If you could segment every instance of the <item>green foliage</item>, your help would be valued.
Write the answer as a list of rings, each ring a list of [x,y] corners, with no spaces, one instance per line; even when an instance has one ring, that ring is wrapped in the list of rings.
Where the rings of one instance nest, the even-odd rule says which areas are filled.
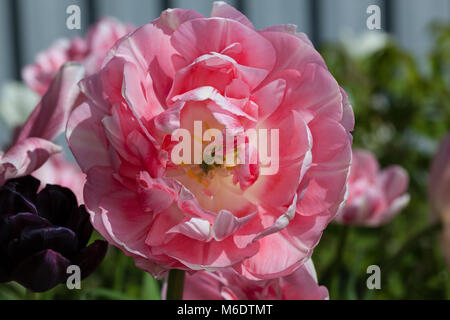
[[[425,65],[419,65],[411,54],[400,48],[391,38],[382,49],[365,56],[356,58],[341,45],[332,45],[322,48],[322,53],[331,72],[348,94],[355,113],[354,148],[366,149],[375,153],[382,167],[397,163],[405,168],[410,176],[410,186],[408,192],[412,195],[410,204],[391,224],[375,229],[353,227],[347,240],[340,267],[329,280],[322,277],[330,290],[331,299],[448,299],[450,282],[448,270],[444,264],[436,230],[426,230],[430,223],[427,195],[428,170],[439,141],[450,129],[450,25],[436,24],[431,27],[435,42]],[[313,256],[318,271],[319,277],[333,265],[338,245],[341,226],[332,225],[326,231]],[[366,286],[366,268],[372,264],[381,266],[382,290],[368,290]],[[355,272],[359,279],[355,281]]]

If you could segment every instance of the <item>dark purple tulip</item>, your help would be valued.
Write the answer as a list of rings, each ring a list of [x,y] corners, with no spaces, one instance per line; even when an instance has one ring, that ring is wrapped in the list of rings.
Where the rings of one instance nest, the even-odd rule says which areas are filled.
[[[55,185],[48,185],[38,193],[40,181],[30,176],[8,180],[0,189],[0,282],[16,281],[32,291],[39,292],[46,291],[61,283],[65,282],[68,276],[67,269],[69,265],[78,265],[81,270],[81,277],[84,278],[94,271],[104,258],[107,248],[107,242],[98,240],[87,247],[93,229],[84,206],[78,206],[75,195],[69,189]]]

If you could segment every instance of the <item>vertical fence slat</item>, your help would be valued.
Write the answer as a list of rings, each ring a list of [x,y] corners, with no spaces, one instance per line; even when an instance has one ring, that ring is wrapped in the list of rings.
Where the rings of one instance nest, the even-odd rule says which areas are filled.
[[[140,26],[149,22],[159,16],[161,9],[160,1],[152,0],[129,0],[125,1],[121,0],[96,0],[97,17],[111,16],[115,17],[123,22],[128,22],[138,26]]]
[[[0,0],[0,43],[4,44],[1,50],[0,59],[0,90],[5,82],[12,79],[14,76],[14,65],[13,48],[12,44],[13,42],[13,38],[12,22],[10,18],[10,5],[9,0]],[[9,134],[5,125],[0,120],[0,151],[2,151],[4,145],[8,140]]]
[[[262,29],[272,25],[283,24],[294,24],[298,26],[298,30],[311,36],[312,28],[312,22],[310,12],[310,1],[306,0],[285,0],[281,1],[265,0],[247,0],[245,6],[247,10],[247,14],[257,29]]]
[[[331,42],[335,41],[344,35],[349,33],[358,34],[368,31],[366,24],[367,19],[369,16],[366,12],[369,5],[378,5],[381,10],[381,14],[382,28],[385,29],[386,25],[384,18],[384,1],[378,0],[341,0],[337,1],[333,0],[314,0],[319,1],[320,19],[320,29],[321,31],[319,37],[321,42]]]
[[[49,47],[57,39],[63,37],[71,37],[82,34],[85,30],[88,23],[88,15],[86,1],[66,0],[17,0],[20,20],[20,37],[21,47],[23,51],[22,56],[22,64],[28,64],[33,62],[37,53]],[[66,21],[68,16],[66,12],[67,7],[73,4],[78,5],[81,10],[81,30],[69,30],[66,25]]]
[[[439,20],[450,21],[450,0],[431,0],[427,1],[417,0],[398,0],[393,3],[395,11],[395,18],[393,22],[393,29],[396,36],[402,46],[407,49],[412,51],[423,62],[426,54],[433,40],[429,32],[428,26],[431,22]]]
[[[3,45],[1,50],[0,59],[0,86],[7,80],[14,78],[14,51],[13,41],[14,31],[12,30],[13,26],[11,17],[10,6],[9,0],[0,0],[0,41]]]
[[[195,10],[207,17],[209,16],[211,11],[214,0],[194,0],[196,1],[188,0],[171,0],[170,2],[170,6],[174,8],[178,8],[189,9]],[[235,7],[237,7],[236,6],[238,2],[237,0],[231,1],[228,0],[227,3]]]

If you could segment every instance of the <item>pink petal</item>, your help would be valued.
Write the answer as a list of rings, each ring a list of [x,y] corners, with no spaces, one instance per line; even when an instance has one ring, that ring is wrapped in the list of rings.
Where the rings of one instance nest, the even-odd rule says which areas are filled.
[[[136,112],[140,119],[148,121],[165,110],[160,104],[153,89],[153,80],[148,76],[144,79],[140,77],[141,73],[138,72],[134,64],[127,63],[124,65],[123,76],[123,81],[122,94],[131,109],[132,108]]]
[[[279,168],[278,172],[272,175],[260,175],[254,184],[246,190],[246,194],[250,199],[254,199],[262,206],[268,208],[278,208],[290,205],[294,196],[296,190],[303,177],[309,169],[311,161],[311,150],[313,143],[309,129],[298,112],[292,111],[290,115],[280,121],[272,121],[268,119],[266,129],[279,129]],[[271,197],[266,197],[269,192]]]
[[[167,231],[168,234],[173,233],[178,233],[186,236],[192,239],[201,241],[208,242],[212,239],[210,222],[206,220],[198,218],[191,218],[190,220],[179,224],[173,227]]]
[[[345,198],[346,186],[351,160],[351,141],[347,132],[340,123],[335,121],[322,119],[323,120],[316,120],[310,124],[311,133],[314,138],[312,152],[312,160],[311,167],[304,178],[309,182],[304,196],[299,203],[297,209],[303,215],[312,215],[322,213],[330,209],[331,218]]]
[[[172,9],[167,9],[161,13],[160,17],[154,21],[152,23],[161,28],[166,32],[170,34],[177,30],[180,25],[187,21],[200,18],[204,18],[204,16],[197,12],[193,10],[187,10],[176,8]]]
[[[215,1],[211,12],[210,17],[220,17],[230,19],[237,21],[246,26],[254,30],[254,26],[253,25],[247,17],[236,9],[226,3],[222,1]]]
[[[79,204],[84,204],[83,195],[83,189],[86,177],[77,165],[77,164],[67,160],[63,154],[59,153],[50,157],[48,161],[44,163],[44,165],[35,171],[34,171],[32,175],[41,181],[41,186],[48,184],[56,184],[71,189],[76,196]]]
[[[140,202],[136,193],[126,189],[126,188],[113,178],[113,173],[111,169],[96,167],[89,170],[87,174],[87,180],[84,192],[85,204],[90,212],[94,223],[94,227],[110,242],[115,243],[124,248],[127,254],[140,256],[146,258],[150,256],[145,240],[152,222],[152,217],[140,207]]]
[[[79,94],[79,90],[77,86],[78,81],[82,78],[84,71],[80,65],[73,63],[66,63],[60,70],[56,76],[47,92],[43,97],[41,101],[29,117],[18,136],[17,141],[21,141],[29,137],[36,137],[51,140],[59,134],[65,129],[69,115]]]
[[[242,47],[242,53],[230,57],[242,65],[262,69],[268,71],[272,70],[275,60],[274,50],[270,43],[253,30],[236,21],[217,18],[211,18],[209,19],[198,19],[189,21],[181,25],[174,33],[172,37],[172,44],[186,61],[186,65],[190,63],[198,57],[211,52],[219,53],[233,43],[239,43]]]
[[[378,162],[373,154],[364,150],[354,150],[353,153],[351,170],[350,175],[350,179],[353,180],[363,177],[370,181],[375,182],[377,178],[379,171],[379,167]]]
[[[240,228],[249,222],[255,216],[256,212],[247,216],[240,218],[238,218],[231,213],[230,211],[226,210],[221,210],[214,221],[212,228],[213,238],[218,241],[221,241],[233,234]]]
[[[402,167],[396,166],[390,166],[382,171],[380,177],[380,183],[385,194],[388,202],[391,202],[405,192],[408,186],[409,180],[408,174]]]
[[[191,275],[190,274],[186,276],[185,284],[183,294],[183,300],[222,300],[222,296],[219,290],[221,284],[220,283],[217,276],[213,276],[206,272],[197,272]]]
[[[122,59],[127,62],[132,62],[139,68],[140,72],[151,72],[150,76],[154,83],[158,83],[161,79],[166,83],[166,77],[173,79],[174,71],[172,56],[177,53],[173,48],[170,42],[170,37],[154,24],[146,24],[135,31],[127,37],[122,40],[120,44],[116,49],[113,55],[105,60],[105,65],[113,59]],[[147,40],[152,38],[152,42]]]
[[[299,38],[290,34],[278,32],[267,32],[261,31],[260,34],[269,40],[275,50],[276,60],[275,64],[265,83],[272,81],[278,78],[280,74],[286,70],[293,69],[302,72],[304,67],[309,64],[316,64],[327,70],[326,64],[323,59],[317,51],[310,44]]]
[[[178,236],[169,241],[169,242],[154,252],[157,253],[166,253],[171,257],[179,261],[187,267],[193,270],[212,270],[229,267],[255,254],[258,250],[258,244],[252,244],[244,248],[238,248],[234,242],[233,237],[229,237],[221,241],[200,242],[184,236]],[[194,246],[197,250],[191,250]]]
[[[352,107],[350,103],[347,95],[345,91],[341,88],[342,99],[343,107],[343,115],[341,123],[348,131],[352,131],[354,128],[355,121],[354,114]]]
[[[385,211],[380,214],[376,215],[372,218],[367,220],[367,225],[375,227],[382,225],[389,222],[398,214],[409,204],[410,200],[410,194],[403,194],[392,201],[389,207]]]
[[[272,120],[276,122],[279,119],[285,117],[287,112],[289,112],[293,109],[300,112],[305,122],[308,123],[313,119],[321,118],[329,118],[341,122],[343,117],[343,104],[341,90],[339,86],[328,70],[316,63],[303,65],[303,71],[289,70],[280,75],[286,80],[286,91],[284,99],[281,105],[273,115]],[[315,120],[319,122],[322,120]]]
[[[317,278],[312,260],[308,260],[304,265],[299,268],[292,274],[283,278],[282,280],[283,294],[283,298],[287,300],[329,300],[329,294],[327,288],[323,286],[319,286],[317,283]]]
[[[290,241],[284,236],[282,232],[278,232],[267,236],[258,241],[260,247],[257,253],[240,264],[235,266],[236,270],[247,278],[253,280],[259,280],[272,279],[278,277],[287,275],[291,273],[307,260],[309,249],[305,246],[300,246]]]
[[[152,179],[147,172],[141,172],[139,178],[139,185],[138,190],[140,197],[142,207],[144,211],[153,214],[157,214],[166,209],[171,205],[174,200],[175,196],[174,192],[171,188],[166,182],[161,179]]]
[[[297,199],[297,195],[295,195],[291,204],[287,209],[285,213],[278,217],[273,225],[266,229],[255,237],[254,241],[256,241],[265,237],[271,234],[276,233],[282,230],[288,226],[290,221],[295,218]]]
[[[270,26],[262,30],[262,32],[280,32],[290,34],[299,38],[312,47],[313,47],[313,45],[311,41],[306,34],[301,32],[297,32],[297,30],[298,26],[293,24],[282,24],[278,25]]]
[[[279,79],[274,81],[273,81],[253,93],[253,97],[254,101],[258,106],[258,121],[262,122],[270,116],[280,105],[284,97],[285,92],[286,88],[286,81],[283,79]]]
[[[428,195],[432,208],[432,213],[435,219],[438,215],[445,213],[450,206],[450,203],[448,195],[450,194],[450,134],[448,134],[443,139],[431,164],[429,180]]]
[[[3,185],[6,180],[27,175],[33,172],[43,165],[48,159],[52,155],[61,151],[61,148],[49,141],[38,138],[25,138],[15,144],[2,156],[0,156],[0,186]]]
[[[85,102],[73,111],[69,119],[67,127],[66,136],[69,146],[83,172],[87,173],[90,168],[96,166],[105,166],[112,165],[107,147],[107,142],[105,134],[102,130],[99,119],[96,119],[95,109]]]

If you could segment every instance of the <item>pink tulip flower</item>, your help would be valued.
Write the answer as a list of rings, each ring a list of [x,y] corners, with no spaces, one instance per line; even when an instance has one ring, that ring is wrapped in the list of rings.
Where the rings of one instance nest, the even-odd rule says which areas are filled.
[[[350,225],[361,225],[375,227],[390,222],[409,202],[409,194],[405,193],[408,186],[408,174],[404,169],[398,166],[392,166],[380,171],[378,163],[374,155],[367,151],[359,150],[353,151],[353,157],[348,184],[348,199],[345,205],[340,211],[336,219],[338,222]]]
[[[67,130],[68,143],[87,180],[84,189],[84,199],[95,227],[107,240],[134,258],[137,265],[157,276],[172,268],[187,270],[215,270],[232,267],[247,279],[260,280],[287,276],[308,261],[325,228],[345,199],[348,173],[351,160],[352,131],[354,123],[353,112],[346,95],[328,70],[323,59],[304,34],[296,32],[295,27],[282,25],[257,31],[247,17],[223,2],[215,2],[209,19],[192,10],[168,9],[157,19],[119,40],[108,54],[101,70],[83,79],[80,84],[84,99],[71,115]],[[211,130],[227,136],[236,133],[236,142],[231,139],[231,156],[236,153],[249,161],[231,165],[192,161],[190,143],[194,140],[194,155],[203,151],[205,136],[197,136],[195,132]],[[276,151],[278,157],[266,162],[243,133],[252,129],[278,133],[278,140],[269,143],[268,149]],[[188,161],[176,162],[173,154],[183,140],[190,146],[181,153]],[[176,139],[179,132],[187,132],[192,139]],[[265,173],[270,164],[279,168],[270,174]]]

